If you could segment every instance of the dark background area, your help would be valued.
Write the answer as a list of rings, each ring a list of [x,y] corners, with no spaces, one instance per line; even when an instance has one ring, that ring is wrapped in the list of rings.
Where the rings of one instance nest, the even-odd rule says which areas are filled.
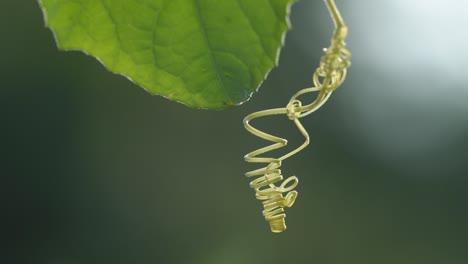
[[[5,0],[0,5],[0,161],[1,166],[0,201],[0,262],[6,264],[35,263],[39,264],[138,263],[256,263],[463,264],[468,263],[468,179],[468,78],[466,73],[467,51],[459,47],[468,41],[458,10],[466,10],[459,1],[446,10],[430,1],[415,8],[415,1],[384,3],[365,1],[337,1],[350,28],[349,47],[354,56],[348,78],[321,110],[302,121],[312,137],[310,147],[282,164],[284,176],[295,175],[300,179],[296,204],[287,211],[288,231],[273,235],[261,214],[261,207],[243,174],[253,168],[243,161],[243,155],[266,143],[243,130],[242,118],[253,111],[284,106],[295,91],[311,85],[311,77],[334,29],[322,1],[302,1],[292,7],[293,29],[287,36],[279,64],[249,102],[232,110],[220,111],[196,110],[147,93],[124,78],[110,73],[94,59],[79,52],[59,52],[51,33],[45,26],[37,2]],[[300,135],[286,117],[259,122],[263,129],[285,135],[293,146],[301,143]]]

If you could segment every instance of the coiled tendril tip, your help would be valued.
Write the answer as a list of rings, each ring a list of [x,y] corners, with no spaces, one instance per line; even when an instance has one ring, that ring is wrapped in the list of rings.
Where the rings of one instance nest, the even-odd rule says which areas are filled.
[[[291,176],[286,179],[278,186],[283,179],[280,168],[283,161],[305,148],[309,143],[310,139],[308,134],[299,119],[316,111],[327,101],[330,96],[343,82],[346,77],[346,70],[350,65],[351,53],[345,48],[345,41],[348,31],[333,0],[325,0],[330,13],[335,24],[336,29],[331,41],[330,47],[324,50],[325,54],[321,58],[320,64],[314,73],[313,78],[314,87],[302,89],[292,96],[286,107],[259,111],[251,114],[244,118],[243,122],[246,129],[254,135],[271,142],[272,144],[251,152],[244,156],[246,161],[252,163],[266,163],[265,167],[247,172],[246,177],[259,177],[251,181],[250,186],[255,190],[257,199],[262,201],[264,218],[270,223],[271,232],[278,233],[286,230],[284,207],[292,207],[299,193],[293,189],[299,184],[297,176]],[[280,114],[285,114],[297,127],[305,139],[302,145],[278,158],[260,156],[260,155],[286,146],[287,140],[256,129],[250,123],[253,119]],[[304,105],[298,99],[301,95],[313,92],[318,92],[316,99],[310,104]]]

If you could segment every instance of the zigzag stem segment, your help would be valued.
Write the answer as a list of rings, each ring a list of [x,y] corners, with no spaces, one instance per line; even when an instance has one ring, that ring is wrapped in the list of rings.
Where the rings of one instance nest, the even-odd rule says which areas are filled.
[[[248,115],[244,120],[244,126],[251,133],[274,144],[267,146],[251,152],[244,157],[246,161],[252,163],[263,163],[267,166],[245,173],[247,177],[259,177],[251,181],[250,186],[255,190],[257,199],[261,200],[264,208],[263,215],[270,224],[272,232],[279,233],[286,229],[284,208],[293,206],[299,192],[293,190],[298,184],[298,177],[290,176],[280,184],[283,179],[280,168],[283,160],[287,159],[305,148],[310,142],[309,136],[299,119],[316,111],[326,102],[334,90],[342,84],[346,77],[346,70],[350,65],[351,53],[345,48],[345,41],[348,31],[333,0],[325,0],[336,27],[335,33],[332,38],[330,47],[326,49],[319,66],[314,73],[313,78],[314,87],[303,89],[293,95],[286,107],[260,111]],[[256,129],[249,123],[254,119],[272,115],[287,115],[294,123],[306,140],[302,145],[290,152],[278,158],[260,156],[265,153],[287,146],[287,140]],[[304,106],[297,98],[304,94],[318,91],[316,99],[311,103]]]

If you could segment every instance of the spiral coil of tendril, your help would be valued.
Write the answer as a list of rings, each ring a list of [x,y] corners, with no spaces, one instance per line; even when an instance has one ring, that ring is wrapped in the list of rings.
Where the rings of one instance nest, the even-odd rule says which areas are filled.
[[[250,182],[250,186],[255,190],[257,199],[261,201],[264,208],[263,215],[270,224],[272,232],[279,233],[286,229],[284,208],[293,206],[298,194],[294,189],[298,184],[297,176],[291,176],[284,180],[280,169],[282,161],[294,155],[306,147],[311,139],[299,119],[314,112],[326,102],[334,90],[340,86],[346,77],[346,72],[350,64],[351,53],[345,48],[345,40],[347,36],[347,29],[333,0],[325,0],[336,27],[335,33],[332,38],[330,47],[326,49],[319,66],[314,73],[313,78],[314,87],[303,89],[293,95],[286,107],[259,111],[246,116],[243,122],[246,129],[253,135],[274,143],[267,146],[248,153],[245,157],[246,162],[267,164],[266,166],[246,173],[246,177],[258,177]],[[292,151],[277,158],[260,156],[265,153],[287,146],[287,140],[267,133],[253,127],[250,123],[253,119],[272,115],[287,115],[294,123],[305,139],[304,143]],[[318,92],[316,99],[310,104],[303,106],[301,101],[296,99],[305,93]]]

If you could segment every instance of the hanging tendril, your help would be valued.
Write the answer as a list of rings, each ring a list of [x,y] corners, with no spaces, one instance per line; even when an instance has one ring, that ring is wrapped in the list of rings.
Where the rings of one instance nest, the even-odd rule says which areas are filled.
[[[310,140],[307,132],[301,123],[299,119],[318,110],[329,98],[333,91],[341,85],[346,77],[347,69],[350,65],[351,53],[345,48],[345,40],[348,34],[348,30],[333,0],[325,0],[336,28],[329,48],[325,49],[319,65],[313,76],[313,87],[303,89],[292,96],[286,107],[259,111],[251,114],[244,118],[243,122],[246,129],[253,135],[274,143],[267,146],[248,153],[245,157],[246,162],[267,164],[266,166],[246,173],[247,178],[258,177],[251,181],[250,186],[256,191],[256,198],[262,202],[264,208],[263,215],[270,224],[271,232],[280,233],[286,229],[284,207],[291,207],[294,203],[298,194],[294,189],[298,184],[298,179],[295,175],[283,180],[280,168],[284,160],[294,155],[306,147]],[[277,158],[260,156],[265,153],[287,146],[287,140],[262,131],[252,126],[249,122],[255,119],[272,115],[285,115],[292,120],[305,139],[304,143],[292,151]],[[298,99],[302,94],[318,92],[316,99],[309,104],[305,105]]]

